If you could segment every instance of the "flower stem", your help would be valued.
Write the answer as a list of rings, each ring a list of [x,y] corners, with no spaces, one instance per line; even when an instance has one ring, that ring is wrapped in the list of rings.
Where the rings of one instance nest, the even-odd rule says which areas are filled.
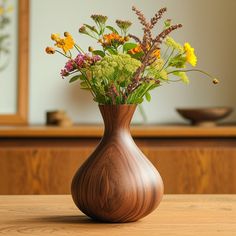
[[[174,53],[175,49],[173,49],[166,61],[162,67],[160,71],[161,72],[165,67]]]
[[[64,56],[64,57],[71,58],[58,50],[56,50],[54,51]]]
[[[143,108],[142,104],[139,104],[138,107],[140,113],[142,117],[144,123],[147,123],[147,119],[148,121],[147,116]]]
[[[76,44],[74,45],[77,50],[77,51],[81,53],[81,51],[84,55],[85,53],[81,47]]]
[[[177,72],[199,72],[204,74],[211,78],[215,78],[213,76],[206,72],[202,70],[198,69],[189,69],[185,70],[176,70],[168,72],[167,74],[171,74]]]
[[[93,97],[96,98],[96,94],[94,90],[93,92],[93,88],[90,82],[89,83],[89,78],[88,80],[87,75],[80,70],[81,74],[83,74],[84,77],[87,84],[90,88],[91,89],[89,89]]]
[[[170,47],[168,46],[165,51],[164,56],[163,54],[163,58],[165,58]]]

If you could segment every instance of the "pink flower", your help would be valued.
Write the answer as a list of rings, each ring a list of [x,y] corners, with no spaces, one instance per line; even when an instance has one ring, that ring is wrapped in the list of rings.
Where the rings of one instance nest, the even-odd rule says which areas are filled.
[[[79,68],[82,68],[84,64],[85,60],[84,55],[80,54],[78,54],[76,58],[75,57],[74,61]]]
[[[83,54],[78,54],[74,61],[77,65],[79,68],[83,68],[87,66],[93,65],[94,64],[98,61],[101,60],[101,57],[97,55],[93,56],[89,55],[91,54],[87,54],[81,55]]]
[[[101,57],[97,55],[84,54],[78,54],[75,59],[72,59],[66,62],[65,66],[61,71],[61,76],[63,77],[65,77],[71,74],[69,73],[78,69],[85,68],[95,64],[96,62],[101,60]]]
[[[62,69],[60,74],[61,74],[62,77],[65,77],[69,75],[68,71],[66,69]]]
[[[75,66],[75,62],[72,60],[70,60],[66,63],[65,68],[67,71],[67,72],[71,72],[76,69]]]
[[[92,58],[93,64],[94,64],[102,59],[101,58],[99,55],[94,55]]]

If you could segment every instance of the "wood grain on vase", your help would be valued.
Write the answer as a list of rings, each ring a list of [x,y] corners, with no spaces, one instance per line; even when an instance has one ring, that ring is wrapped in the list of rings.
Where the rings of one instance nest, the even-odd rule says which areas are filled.
[[[145,216],[154,210],[159,204],[162,198],[163,192],[163,182],[158,172],[155,168],[139,149],[134,142],[130,134],[129,125],[136,107],[135,105],[104,105],[99,107],[103,117],[105,125],[105,129],[104,136],[96,149],[86,161],[79,169],[75,175],[72,182],[72,196],[75,203],[82,212],[95,219],[108,222],[126,222],[135,221]]]
[[[195,139],[200,138],[217,138],[221,139],[236,138],[236,124],[218,126],[212,127],[197,127],[186,125],[153,125],[131,125],[131,131],[132,137],[142,139],[155,139],[164,139],[169,138],[171,139],[176,138],[178,139],[191,138]],[[79,125],[75,125],[71,127],[40,126],[0,126],[0,138],[22,138],[31,138],[35,139],[46,138],[62,138],[66,139],[77,138],[77,139],[84,138],[101,138],[103,134],[103,126],[99,124],[90,125],[88,124],[81,124]],[[50,144],[52,141],[50,139]]]

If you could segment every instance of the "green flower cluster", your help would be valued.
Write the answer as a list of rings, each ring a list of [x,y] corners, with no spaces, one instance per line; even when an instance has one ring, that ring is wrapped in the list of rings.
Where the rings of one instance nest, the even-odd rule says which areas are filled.
[[[133,58],[131,58],[131,56],[127,54],[119,54],[117,55],[106,55],[102,60],[98,62],[93,66],[92,65],[91,69],[93,73],[93,78],[98,81],[104,80],[105,79],[115,81],[119,80],[120,82],[127,79],[131,80],[130,79],[133,74],[141,64],[141,62]]]
[[[184,72],[174,72],[173,74],[176,76],[180,77],[180,78],[184,83],[189,84],[189,79],[186,73]]]
[[[184,49],[182,45],[178,43],[172,38],[171,37],[167,37],[166,41],[165,42],[165,43],[167,46],[177,50],[178,52],[182,54],[183,52],[184,54]]]

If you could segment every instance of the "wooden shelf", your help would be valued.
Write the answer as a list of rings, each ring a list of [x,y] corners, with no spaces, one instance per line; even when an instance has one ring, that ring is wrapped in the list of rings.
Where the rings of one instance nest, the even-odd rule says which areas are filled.
[[[179,138],[196,138],[200,137],[223,138],[231,138],[236,137],[236,126],[229,126],[207,127],[195,127],[180,125],[165,126],[147,125],[136,125],[131,127],[131,130],[133,137],[140,138]],[[52,137],[65,138],[97,138],[102,136],[103,132],[103,125],[77,125],[72,127],[63,127],[41,126],[37,126],[5,127],[0,127],[0,138],[9,138],[20,137],[25,138],[29,137],[36,138],[48,138]]]

